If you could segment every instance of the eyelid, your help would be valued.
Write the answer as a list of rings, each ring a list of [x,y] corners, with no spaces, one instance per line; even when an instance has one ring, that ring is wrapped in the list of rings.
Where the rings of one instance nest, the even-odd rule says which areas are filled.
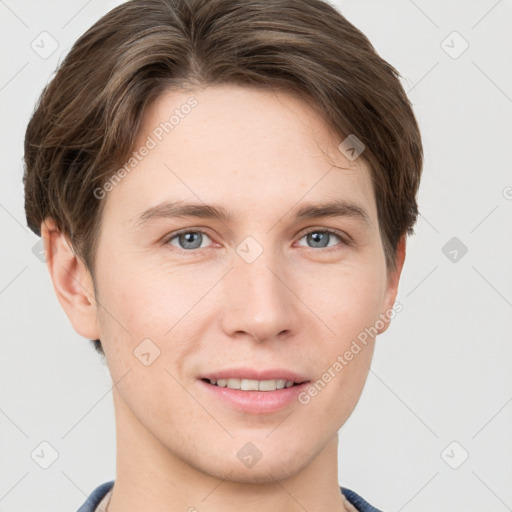
[[[351,237],[346,233],[333,228],[323,227],[307,227],[296,235],[297,240],[304,238],[304,236],[314,232],[323,232],[332,234],[338,237],[342,243],[337,245],[323,248],[306,247],[307,249],[311,249],[315,251],[328,251],[336,250],[341,245],[350,245],[353,241]],[[204,234],[213,241],[213,238],[205,230],[205,228],[196,228],[192,227],[190,228],[186,228],[170,233],[162,238],[162,245],[170,245],[170,241],[182,234],[191,232]],[[202,248],[191,250],[182,249],[178,247],[172,246],[179,251],[189,253],[197,252],[197,251]],[[201,249],[209,249],[207,247]]]
[[[340,243],[330,246],[318,248],[304,246],[300,246],[310,251],[316,252],[322,254],[336,252],[342,250],[347,247],[352,245],[352,240],[350,236],[333,228],[321,227],[315,228],[306,228],[306,230],[301,232],[297,237],[298,240],[301,240],[305,236],[311,233],[317,232],[324,233],[332,234],[340,239]]]
[[[347,244],[351,242],[352,238],[346,233],[337,229],[328,227],[323,227],[319,226],[317,227],[310,227],[306,228],[297,235],[297,238],[302,238],[306,235],[313,232],[325,232],[333,234],[339,237],[343,242]]]
[[[197,228],[191,227],[193,228],[184,228],[177,231],[174,231],[166,235],[160,240],[163,245],[170,245],[170,241],[184,233],[200,233],[203,235],[205,235],[213,241],[213,238],[206,232],[205,228]],[[190,253],[197,252],[199,249],[190,250],[182,249],[178,247],[172,246],[179,251]]]

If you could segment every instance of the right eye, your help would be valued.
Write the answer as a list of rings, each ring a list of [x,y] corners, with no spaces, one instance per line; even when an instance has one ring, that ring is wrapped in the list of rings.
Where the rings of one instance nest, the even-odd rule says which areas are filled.
[[[210,238],[205,232],[197,230],[183,230],[179,232],[173,233],[165,239],[164,244],[166,245],[170,245],[184,251],[192,251],[196,249],[205,248],[201,246],[205,236],[208,240]],[[171,242],[176,241],[176,244]]]

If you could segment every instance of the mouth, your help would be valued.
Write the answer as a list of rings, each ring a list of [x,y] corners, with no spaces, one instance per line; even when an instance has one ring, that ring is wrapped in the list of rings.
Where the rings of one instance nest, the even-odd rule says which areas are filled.
[[[230,378],[218,379],[202,378],[201,380],[206,383],[217,387],[245,391],[258,391],[269,392],[292,387],[300,385],[308,381],[303,380],[293,381],[295,380],[277,379],[260,380],[232,377]]]
[[[271,414],[298,404],[298,396],[309,384],[310,380],[303,374],[290,370],[285,367],[266,368],[261,364],[256,364],[250,367],[225,368],[196,376],[207,399],[212,399],[222,407],[248,414]]]

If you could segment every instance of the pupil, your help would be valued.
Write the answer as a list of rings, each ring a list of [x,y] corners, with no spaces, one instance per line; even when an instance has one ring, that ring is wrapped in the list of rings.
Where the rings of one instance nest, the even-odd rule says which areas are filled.
[[[185,247],[182,248],[186,249],[191,249],[198,248],[200,245],[200,233],[196,232],[187,232],[189,233],[182,234],[181,237],[185,242]],[[195,239],[195,241],[199,240],[199,245],[197,245],[197,242],[194,246],[194,239]],[[186,244],[192,244],[192,247],[189,245]]]
[[[321,244],[321,242],[322,238],[327,239],[328,233],[316,232],[309,234],[311,241],[312,239],[313,244],[317,244],[320,243],[320,245],[314,245],[317,246],[325,247],[326,246]]]

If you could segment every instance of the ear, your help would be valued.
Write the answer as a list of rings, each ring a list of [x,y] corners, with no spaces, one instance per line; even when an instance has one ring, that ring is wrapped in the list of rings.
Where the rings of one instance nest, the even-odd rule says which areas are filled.
[[[75,331],[82,336],[91,340],[100,338],[97,322],[97,306],[95,298],[92,278],[81,259],[76,256],[70,243],[64,234],[60,232],[52,218],[46,218],[41,225],[41,235],[44,242],[46,262],[57,297]]]
[[[388,272],[387,285],[385,299],[383,304],[384,308],[381,312],[381,318],[385,325],[382,329],[379,329],[378,334],[381,334],[387,330],[391,321],[389,317],[395,303],[396,297],[397,295],[399,282],[405,259],[406,251],[406,233],[400,239],[397,248],[395,259],[395,270]]]

